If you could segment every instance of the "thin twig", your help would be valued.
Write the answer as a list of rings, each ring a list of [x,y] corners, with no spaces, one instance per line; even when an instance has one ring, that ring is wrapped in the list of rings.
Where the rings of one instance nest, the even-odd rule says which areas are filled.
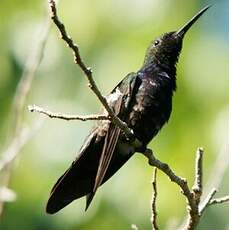
[[[0,165],[1,170],[5,169],[4,170],[4,175],[2,179],[2,183],[6,188],[10,182],[11,176],[12,167],[14,160],[20,152],[21,148],[28,142],[33,135],[33,131],[30,133],[25,134],[25,131],[22,123],[23,113],[25,106],[25,102],[29,92],[38,67],[40,64],[43,57],[44,50],[50,28],[50,21],[47,16],[42,27],[42,31],[36,43],[34,40],[31,52],[30,52],[26,62],[22,76],[18,84],[14,98],[13,106],[12,110],[13,110],[14,117],[12,137],[11,141],[6,149],[2,154],[2,159]],[[4,202],[0,200],[0,217],[2,216],[4,208]]]
[[[157,214],[156,205],[157,193],[158,195],[157,190],[157,169],[155,166],[154,170],[152,184],[153,187],[152,198],[151,206],[152,210],[152,214],[151,218],[152,228],[154,230],[159,230],[157,223]]]
[[[15,120],[14,129],[15,133],[19,132],[22,119],[23,112],[25,107],[25,103],[27,96],[29,92],[38,67],[39,67],[40,64],[44,54],[44,51],[50,29],[50,19],[49,21],[47,17],[44,22],[44,25],[42,25],[43,30],[40,34],[39,41],[38,39],[37,45],[34,41],[33,45],[32,50],[27,59],[23,73],[20,81],[18,84],[14,98],[13,108],[14,112]]]
[[[199,211],[200,215],[201,216],[206,209],[207,207],[211,202],[211,201],[216,193],[217,191],[214,187],[211,192],[210,192],[206,198],[200,205]]]
[[[203,148],[198,148],[196,155],[195,173],[195,181],[192,189],[195,196],[195,201],[196,199],[197,204],[199,204],[201,195],[202,195],[203,185],[203,151],[204,153]]]
[[[200,200],[202,193],[203,183],[203,152],[204,152],[202,148],[198,148],[196,153],[195,168],[195,181],[191,191],[192,195],[193,206],[187,207],[188,212],[189,214],[187,220],[184,225],[186,230],[196,229],[194,228],[198,225],[200,217],[199,210],[199,206]]]
[[[17,136],[15,135],[13,140],[11,142],[7,149],[2,153],[0,161],[0,172],[4,172],[3,179],[5,180],[0,184],[6,188],[10,185],[9,184],[11,177],[12,167],[13,163],[23,147],[28,143],[31,138],[35,135],[42,125],[42,119],[35,123],[31,130],[25,127],[20,127],[20,133],[19,131]],[[4,200],[0,200],[0,217],[2,216],[4,209]]]
[[[94,120],[109,120],[109,116],[105,115],[97,114],[99,115],[85,115],[87,116],[72,115],[60,113],[52,112],[41,107],[34,105],[29,105],[28,108],[29,111],[32,112],[37,112],[45,115],[51,118],[56,118],[65,120],[69,121],[70,120],[79,120],[83,121]]]
[[[4,170],[8,165],[12,163],[17,156],[20,151],[24,145],[28,142],[41,127],[43,123],[43,119],[38,121],[37,121],[32,128],[32,129],[25,127],[19,132],[18,136],[15,136],[15,137],[12,141],[10,146],[2,153],[0,161],[0,171]]]
[[[50,0],[49,3],[50,3],[51,13],[51,18],[59,30],[60,33],[62,38],[73,52],[74,58],[75,63],[79,66],[86,76],[89,83],[88,85],[95,94],[106,110],[111,118],[112,122],[116,125],[124,132],[128,139],[132,140],[136,145],[140,146],[141,144],[136,138],[134,135],[132,130],[128,127],[126,123],[121,120],[115,115],[113,111],[108,104],[106,99],[105,98],[100,92],[92,76],[92,72],[91,68],[87,67],[82,59],[80,54],[79,47],[75,44],[71,38],[67,33],[64,25],[59,19],[57,15],[57,11],[55,2],[54,0]]]
[[[200,203],[200,199],[202,195],[203,185],[203,149],[199,148],[197,152],[196,159],[195,181],[193,188],[191,192],[193,193],[193,201],[195,202],[197,210],[189,210],[189,215],[187,221],[186,221],[178,228],[176,229],[185,229],[190,230],[195,229],[195,228],[198,224],[201,217],[208,206],[214,204],[218,204],[222,203],[227,202],[229,201],[229,196],[227,196],[217,199],[213,199],[214,195],[215,195],[217,191],[214,187],[202,203]]]
[[[229,202],[229,196],[225,196],[225,197],[213,199],[209,202],[209,205],[221,204],[224,203]]]
[[[185,229],[194,229],[196,225],[197,225],[199,221],[199,217],[198,206],[194,198],[193,193],[190,189],[187,183],[187,180],[176,175],[169,166],[168,164],[162,162],[156,158],[155,157],[152,151],[153,150],[147,149],[144,154],[148,159],[149,164],[155,167],[156,167],[165,173],[170,179],[172,181],[178,185],[181,189],[184,196],[186,197],[188,214],[188,220]]]
[[[162,171],[169,177],[171,181],[176,183],[177,184],[178,184],[182,191],[182,192],[186,197],[191,208],[195,205],[192,198],[193,197],[191,192],[188,186],[187,181],[187,180],[176,175],[173,171],[169,166],[168,164],[162,162],[156,158],[155,157],[151,149],[148,149],[143,153],[148,159],[149,164],[155,167],[156,167]]]

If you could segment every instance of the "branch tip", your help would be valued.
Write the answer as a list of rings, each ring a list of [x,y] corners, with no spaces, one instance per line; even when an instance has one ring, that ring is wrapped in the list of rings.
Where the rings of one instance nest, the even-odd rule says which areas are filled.
[[[192,188],[192,191],[196,204],[199,205],[201,196],[203,191],[202,192],[203,188],[203,154],[204,152],[202,147],[198,148],[196,154],[195,171],[195,180],[194,184]]]
[[[30,112],[34,112],[34,109],[32,105],[28,105],[28,107],[27,107]]]
[[[224,203],[229,202],[229,196],[225,196],[223,197],[214,199],[210,199],[212,200],[209,202],[209,205],[220,204]]]
[[[157,192],[157,169],[158,168],[154,167],[152,183],[153,188],[152,197],[151,207],[152,209],[151,220],[152,228],[153,230],[157,230],[159,229],[157,223],[157,217],[156,202],[158,193]]]

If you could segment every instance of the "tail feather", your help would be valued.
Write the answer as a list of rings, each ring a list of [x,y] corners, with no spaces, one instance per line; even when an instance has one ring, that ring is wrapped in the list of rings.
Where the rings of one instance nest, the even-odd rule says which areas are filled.
[[[84,148],[80,155],[78,159],[74,161],[70,167],[58,180],[54,186],[51,192],[46,208],[46,212],[51,214],[55,213],[70,203],[74,200],[79,198],[88,194],[93,190],[95,178],[99,162],[101,151],[103,144],[103,140],[98,143],[94,144],[95,142],[96,136],[92,136],[91,140],[88,143],[88,147]]]
[[[84,196],[86,196],[86,211],[95,195],[93,191],[100,159],[104,143],[104,138],[97,142],[96,141],[96,135],[93,135],[87,142],[87,146],[84,146],[79,157],[75,160],[67,171],[59,178],[51,191],[50,197],[47,204],[46,208],[46,212],[50,214],[54,214],[69,204],[74,200]],[[100,185],[107,181],[116,171],[120,169],[131,156],[133,154],[118,154],[116,149],[111,160],[105,175],[101,184]]]
[[[94,197],[95,193],[96,192],[92,192],[88,194],[87,193],[86,200],[86,205],[85,210],[86,212],[89,207]]]

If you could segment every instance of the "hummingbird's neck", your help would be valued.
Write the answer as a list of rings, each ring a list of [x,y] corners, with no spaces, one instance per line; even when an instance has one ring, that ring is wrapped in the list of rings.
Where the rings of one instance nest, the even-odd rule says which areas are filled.
[[[152,66],[157,67],[161,69],[167,73],[168,74],[175,77],[176,75],[176,67],[177,59],[171,61],[171,58],[169,57],[161,57],[161,55],[158,59],[156,56],[152,55],[146,55],[143,65],[143,67],[145,66],[149,66],[154,65]]]
[[[167,82],[168,78],[172,88],[173,91],[177,90],[176,89],[176,65],[169,65],[165,62],[163,63],[153,58],[148,58],[147,60],[146,58],[140,70],[141,73],[144,73],[143,76],[156,79],[158,75],[161,76],[160,73],[163,73],[164,77],[166,73],[166,80]]]
[[[157,69],[159,71],[163,71],[167,73],[170,77],[175,79],[176,77],[176,62],[175,64],[171,64],[171,63],[165,61],[165,58],[163,62],[158,59],[155,57],[146,57],[144,61],[143,65],[141,69]]]

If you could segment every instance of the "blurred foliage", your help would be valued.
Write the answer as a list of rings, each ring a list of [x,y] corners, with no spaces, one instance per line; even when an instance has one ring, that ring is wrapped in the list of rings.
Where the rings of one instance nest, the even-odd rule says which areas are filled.
[[[146,0],[69,0],[61,1],[58,7],[60,16],[71,35],[80,46],[82,56],[88,65],[92,67],[96,82],[105,95],[129,72],[137,70],[142,64],[145,50],[151,40],[162,33],[179,28],[203,6],[210,3],[215,4],[187,34],[178,66],[177,89],[174,99],[173,112],[170,121],[150,145],[160,159],[169,163],[179,175],[185,176],[192,184],[193,178],[193,168],[196,148],[202,145],[205,149],[205,182],[207,179],[217,155],[228,142],[229,118],[229,42],[229,2],[225,0],[218,1]],[[129,229],[133,222],[141,229],[150,229],[151,169],[144,158],[137,154],[108,182],[100,189],[90,209],[84,213],[84,199],[73,203],[62,211],[53,216],[45,215],[44,208],[52,185],[74,158],[90,128],[93,123],[73,122],[47,119],[43,127],[25,147],[14,169],[10,186],[17,194],[17,201],[7,204],[0,225],[0,229],[78,229],[82,230],[107,229]],[[0,107],[0,146],[2,151],[9,144],[12,118],[11,111],[12,102],[17,84],[21,76],[26,59],[38,38],[44,18],[47,13],[47,1],[11,0],[1,0],[0,6]],[[26,104],[37,104],[55,111],[82,114],[89,114],[97,112],[101,106],[87,87],[85,78],[73,62],[71,53],[58,36],[57,30],[52,26],[42,62],[38,70]],[[185,214],[185,202],[177,187],[168,180],[163,174],[159,173],[158,196],[159,225],[164,228],[169,220],[181,221]],[[200,229],[229,229],[228,213],[229,207],[225,205],[208,209],[200,225]],[[39,115],[28,113],[25,107],[24,116],[29,125],[37,121]],[[221,193],[228,194],[229,183],[225,176],[223,184],[220,189]]]

